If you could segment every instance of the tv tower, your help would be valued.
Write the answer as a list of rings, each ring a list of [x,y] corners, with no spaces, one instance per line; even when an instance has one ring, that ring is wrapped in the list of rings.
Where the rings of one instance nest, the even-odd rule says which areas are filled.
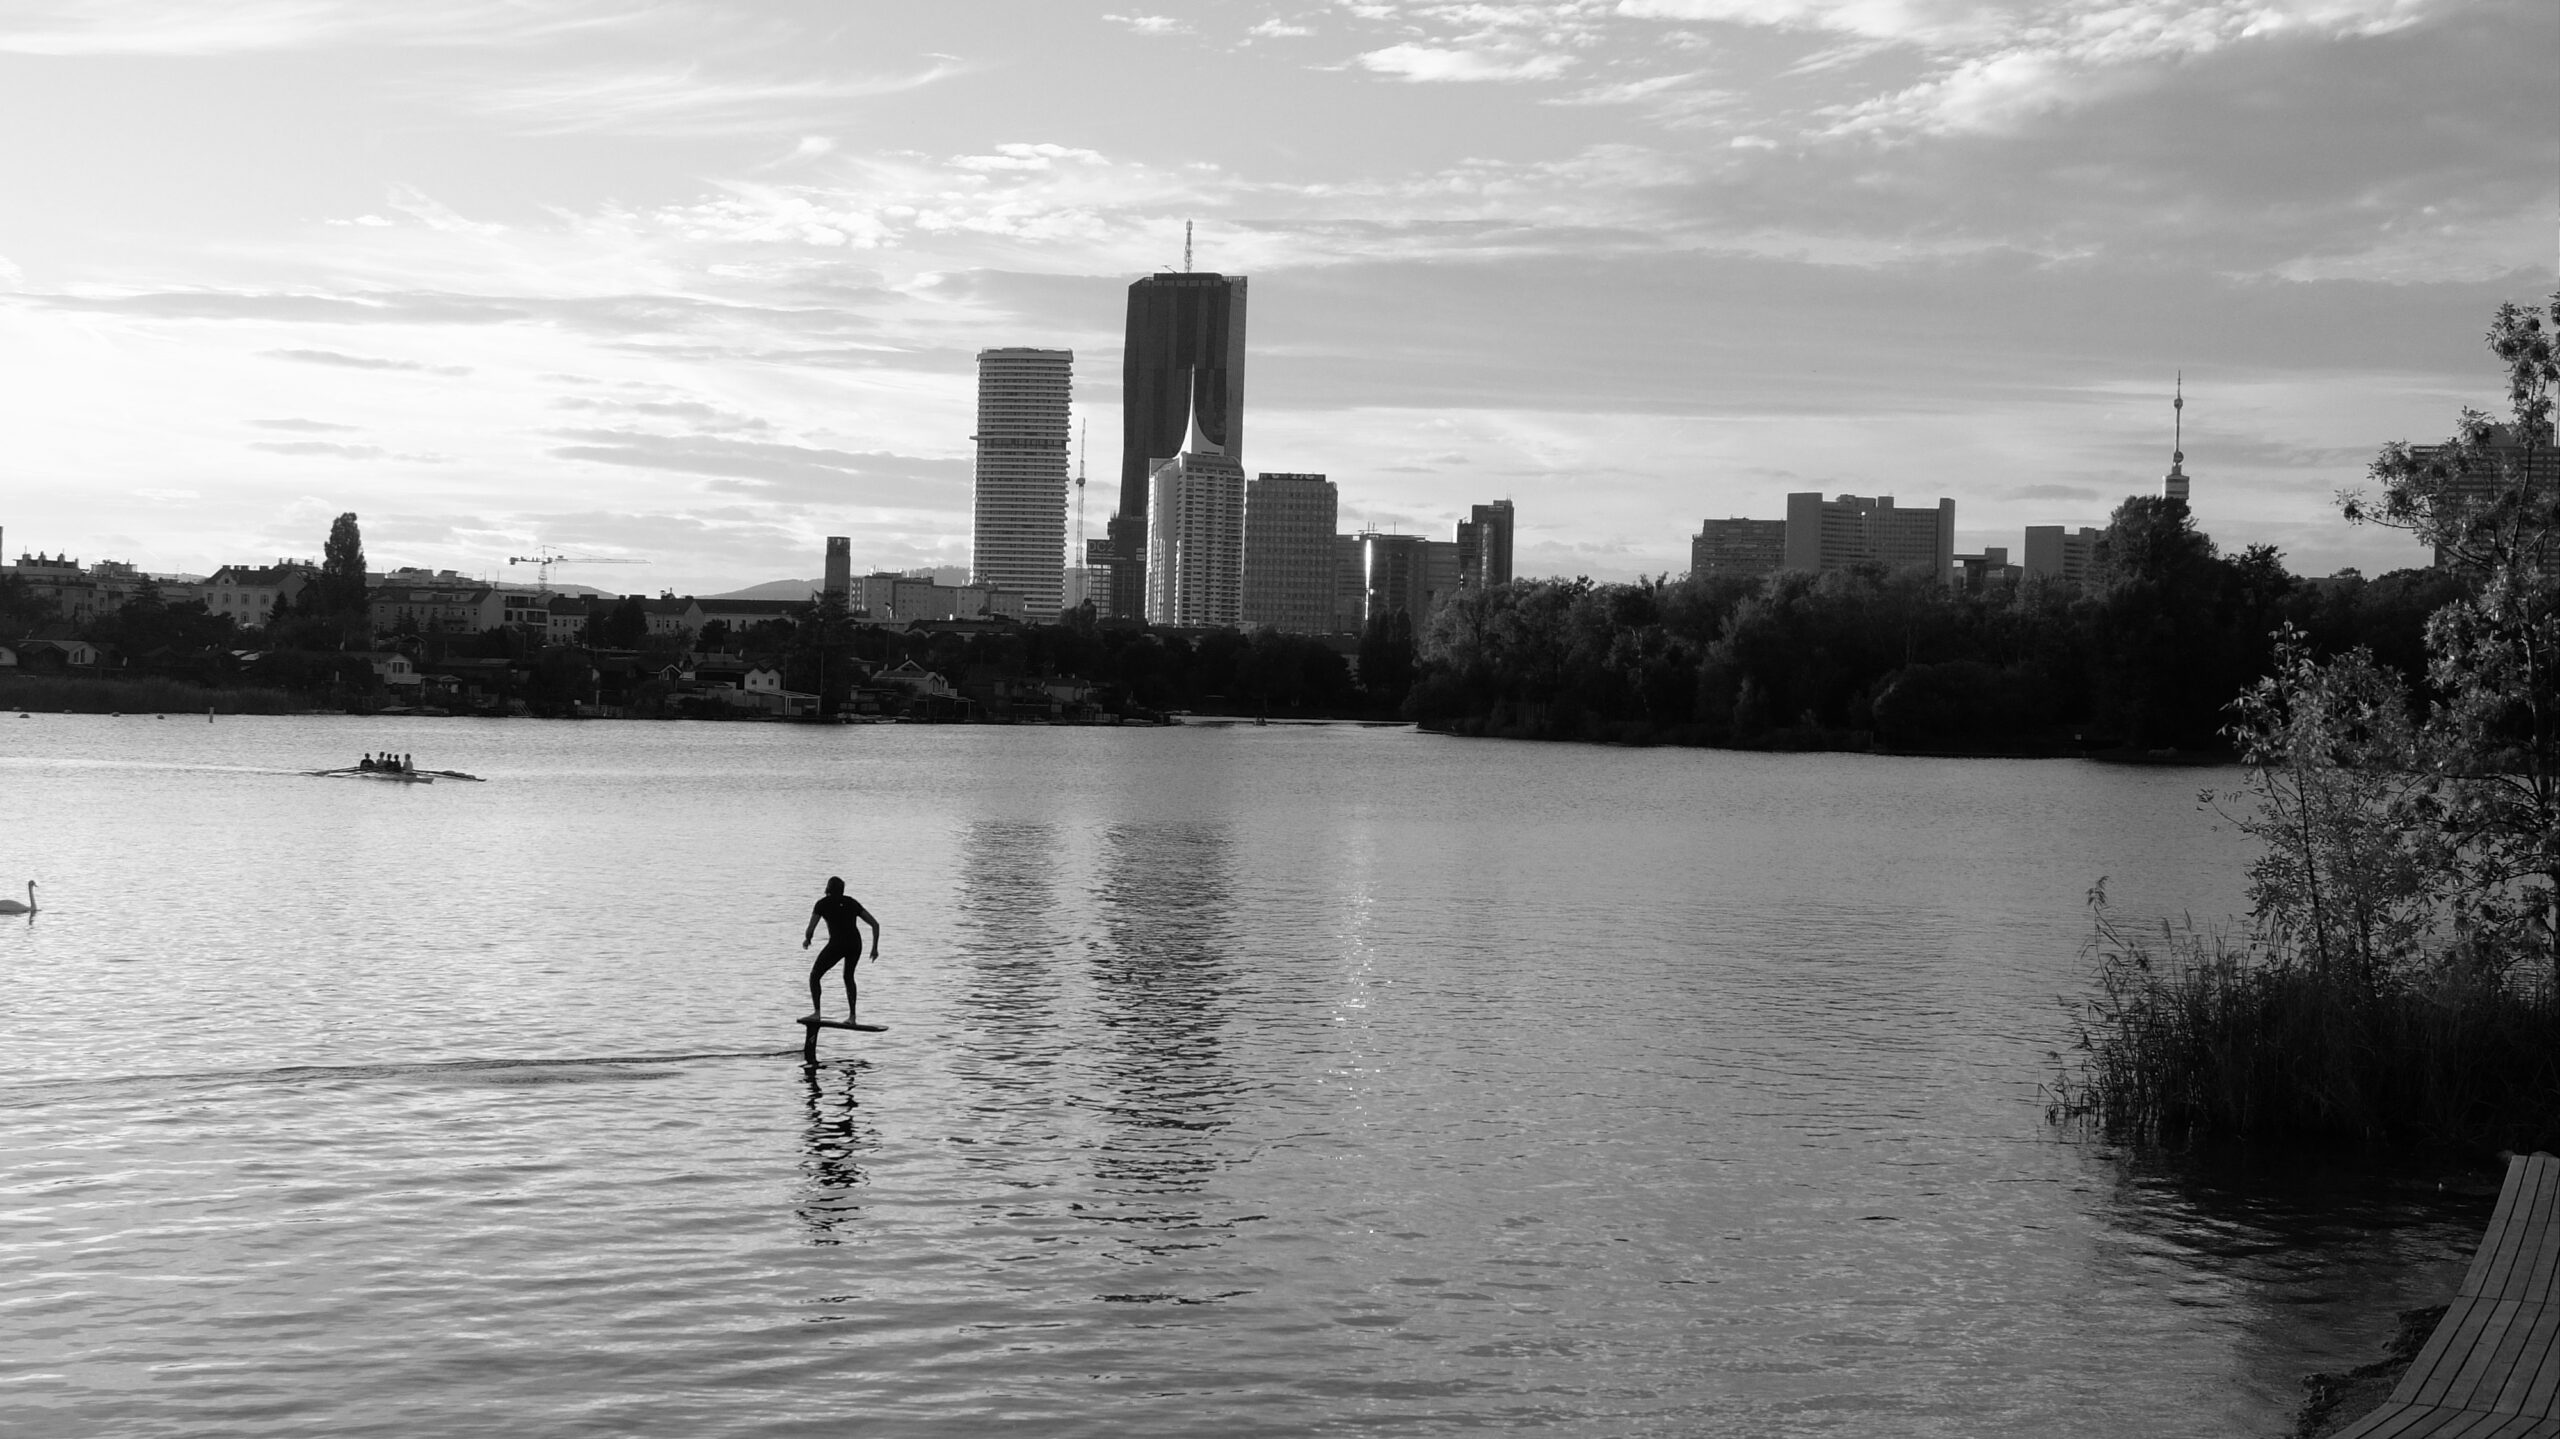
[[[2166,498],[2184,504],[2188,503],[2190,488],[2189,478],[2183,470],[2183,446],[2182,423],[2183,401],[2183,375],[2181,369],[2177,374],[2175,394],[2173,400],[2173,463],[2164,480],[2164,493]]]

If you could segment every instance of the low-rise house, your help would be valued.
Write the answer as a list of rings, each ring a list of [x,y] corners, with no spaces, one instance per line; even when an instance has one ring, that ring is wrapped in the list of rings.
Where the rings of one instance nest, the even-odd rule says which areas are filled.
[[[369,652],[363,656],[378,680],[391,689],[415,692],[425,679],[409,656],[396,652]]]

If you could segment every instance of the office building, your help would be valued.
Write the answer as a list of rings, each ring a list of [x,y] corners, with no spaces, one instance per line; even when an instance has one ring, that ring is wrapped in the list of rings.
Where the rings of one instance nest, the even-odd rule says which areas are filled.
[[[1358,633],[1362,628],[1367,609],[1366,548],[1359,534],[1337,534],[1333,539],[1334,572],[1332,632],[1338,634]]]
[[[2010,563],[2008,549],[2004,547],[1986,547],[1982,553],[1956,556],[1951,582],[1956,589],[1970,593],[1982,593],[2005,586],[2015,586],[2025,575],[2024,567]]]
[[[1152,624],[1192,627],[1233,627],[1240,621],[1246,476],[1204,431],[1195,415],[1176,454],[1158,464],[1149,477],[1149,503],[1145,519],[1144,618]]]
[[[1514,520],[1513,503],[1509,499],[1472,507],[1469,518],[1457,524],[1458,586],[1464,590],[1508,583],[1513,577],[1512,563]]]
[[[1039,621],[1054,618],[1060,608],[1068,476],[1072,351],[1007,348],[980,351],[975,476],[974,581],[1023,594],[1028,616]]]
[[[2460,535],[2472,521],[2493,516],[2510,496],[2541,502],[2560,495],[2560,450],[2549,433],[2531,447],[2520,442],[2511,424],[2490,425],[2480,446],[2467,461],[2453,445],[2411,446],[2411,457],[2439,477],[2432,486],[2431,516],[2443,532]],[[2545,580],[2560,579],[2560,546],[2544,545],[2540,550],[2535,569]],[[2452,547],[2440,543],[2434,547],[2434,564],[2439,568],[2460,568],[2464,562]]]
[[[1438,605],[1459,591],[1461,570],[1460,546],[1454,541],[1434,541],[1421,536],[1386,534],[1372,531],[1359,534],[1363,601],[1360,618],[1363,624],[1380,616],[1404,611],[1418,632]]]
[[[823,593],[850,602],[851,592],[850,537],[830,536],[826,540]]]
[[[1120,561],[1113,569],[1113,613],[1139,614],[1149,593],[1143,570],[1152,551],[1146,529],[1152,505],[1152,477],[1158,463],[1177,455],[1196,412],[1199,432],[1242,472],[1247,278],[1187,271],[1150,275],[1130,285],[1123,357],[1123,439],[1119,511],[1105,527]]]
[[[1334,573],[1338,491],[1323,474],[1264,473],[1247,482],[1244,518],[1244,564],[1241,623],[1248,628],[1273,627],[1285,633],[1322,634],[1333,629]]]
[[[1772,573],[1785,566],[1787,521],[1732,518],[1703,520],[1700,533],[1693,538],[1691,574],[1695,578],[1749,577]]]
[[[1935,507],[1897,507],[1893,496],[1867,497],[1844,495],[1828,500],[1818,493],[1794,493],[1787,499],[1784,569],[1826,571],[1862,564],[1881,564],[1891,571],[1924,566],[1935,578],[1947,579],[1953,571],[1954,500],[1942,498]]]
[[[2023,572],[2027,577],[2053,579],[2078,584],[2089,583],[2093,573],[2096,545],[2101,531],[2084,526],[2074,531],[2059,525],[2026,526],[2024,533]]]

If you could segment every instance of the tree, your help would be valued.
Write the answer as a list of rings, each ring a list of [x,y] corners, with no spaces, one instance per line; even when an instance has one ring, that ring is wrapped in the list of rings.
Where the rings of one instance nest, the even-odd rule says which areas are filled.
[[[2437,610],[2426,627],[2427,679],[2440,698],[2421,735],[2425,761],[2439,779],[2440,826],[2451,842],[2445,883],[2462,954],[2495,969],[2529,956],[2560,961],[2560,737],[2560,565],[2560,457],[2553,453],[2553,404],[2560,377],[2553,341],[2560,324],[2560,294],[2544,308],[2501,304],[2485,338],[2506,369],[2510,415],[2504,424],[2466,407],[2455,436],[2440,446],[2389,445],[2370,468],[2380,493],[2348,492],[2339,498],[2347,518],[2411,532],[2475,585]]]
[[[322,568],[316,583],[317,608],[324,613],[342,614],[364,610],[366,602],[366,566],[357,514],[347,511],[336,518],[325,543]]]

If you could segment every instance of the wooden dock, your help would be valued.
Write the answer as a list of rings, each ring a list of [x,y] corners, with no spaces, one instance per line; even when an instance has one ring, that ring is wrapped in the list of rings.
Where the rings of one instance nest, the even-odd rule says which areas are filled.
[[[2494,1214],[2458,1294],[2414,1362],[2381,1408],[2340,1432],[2335,1439],[2560,1439],[2560,1292],[2560,1158],[2539,1154],[2513,1157]]]

